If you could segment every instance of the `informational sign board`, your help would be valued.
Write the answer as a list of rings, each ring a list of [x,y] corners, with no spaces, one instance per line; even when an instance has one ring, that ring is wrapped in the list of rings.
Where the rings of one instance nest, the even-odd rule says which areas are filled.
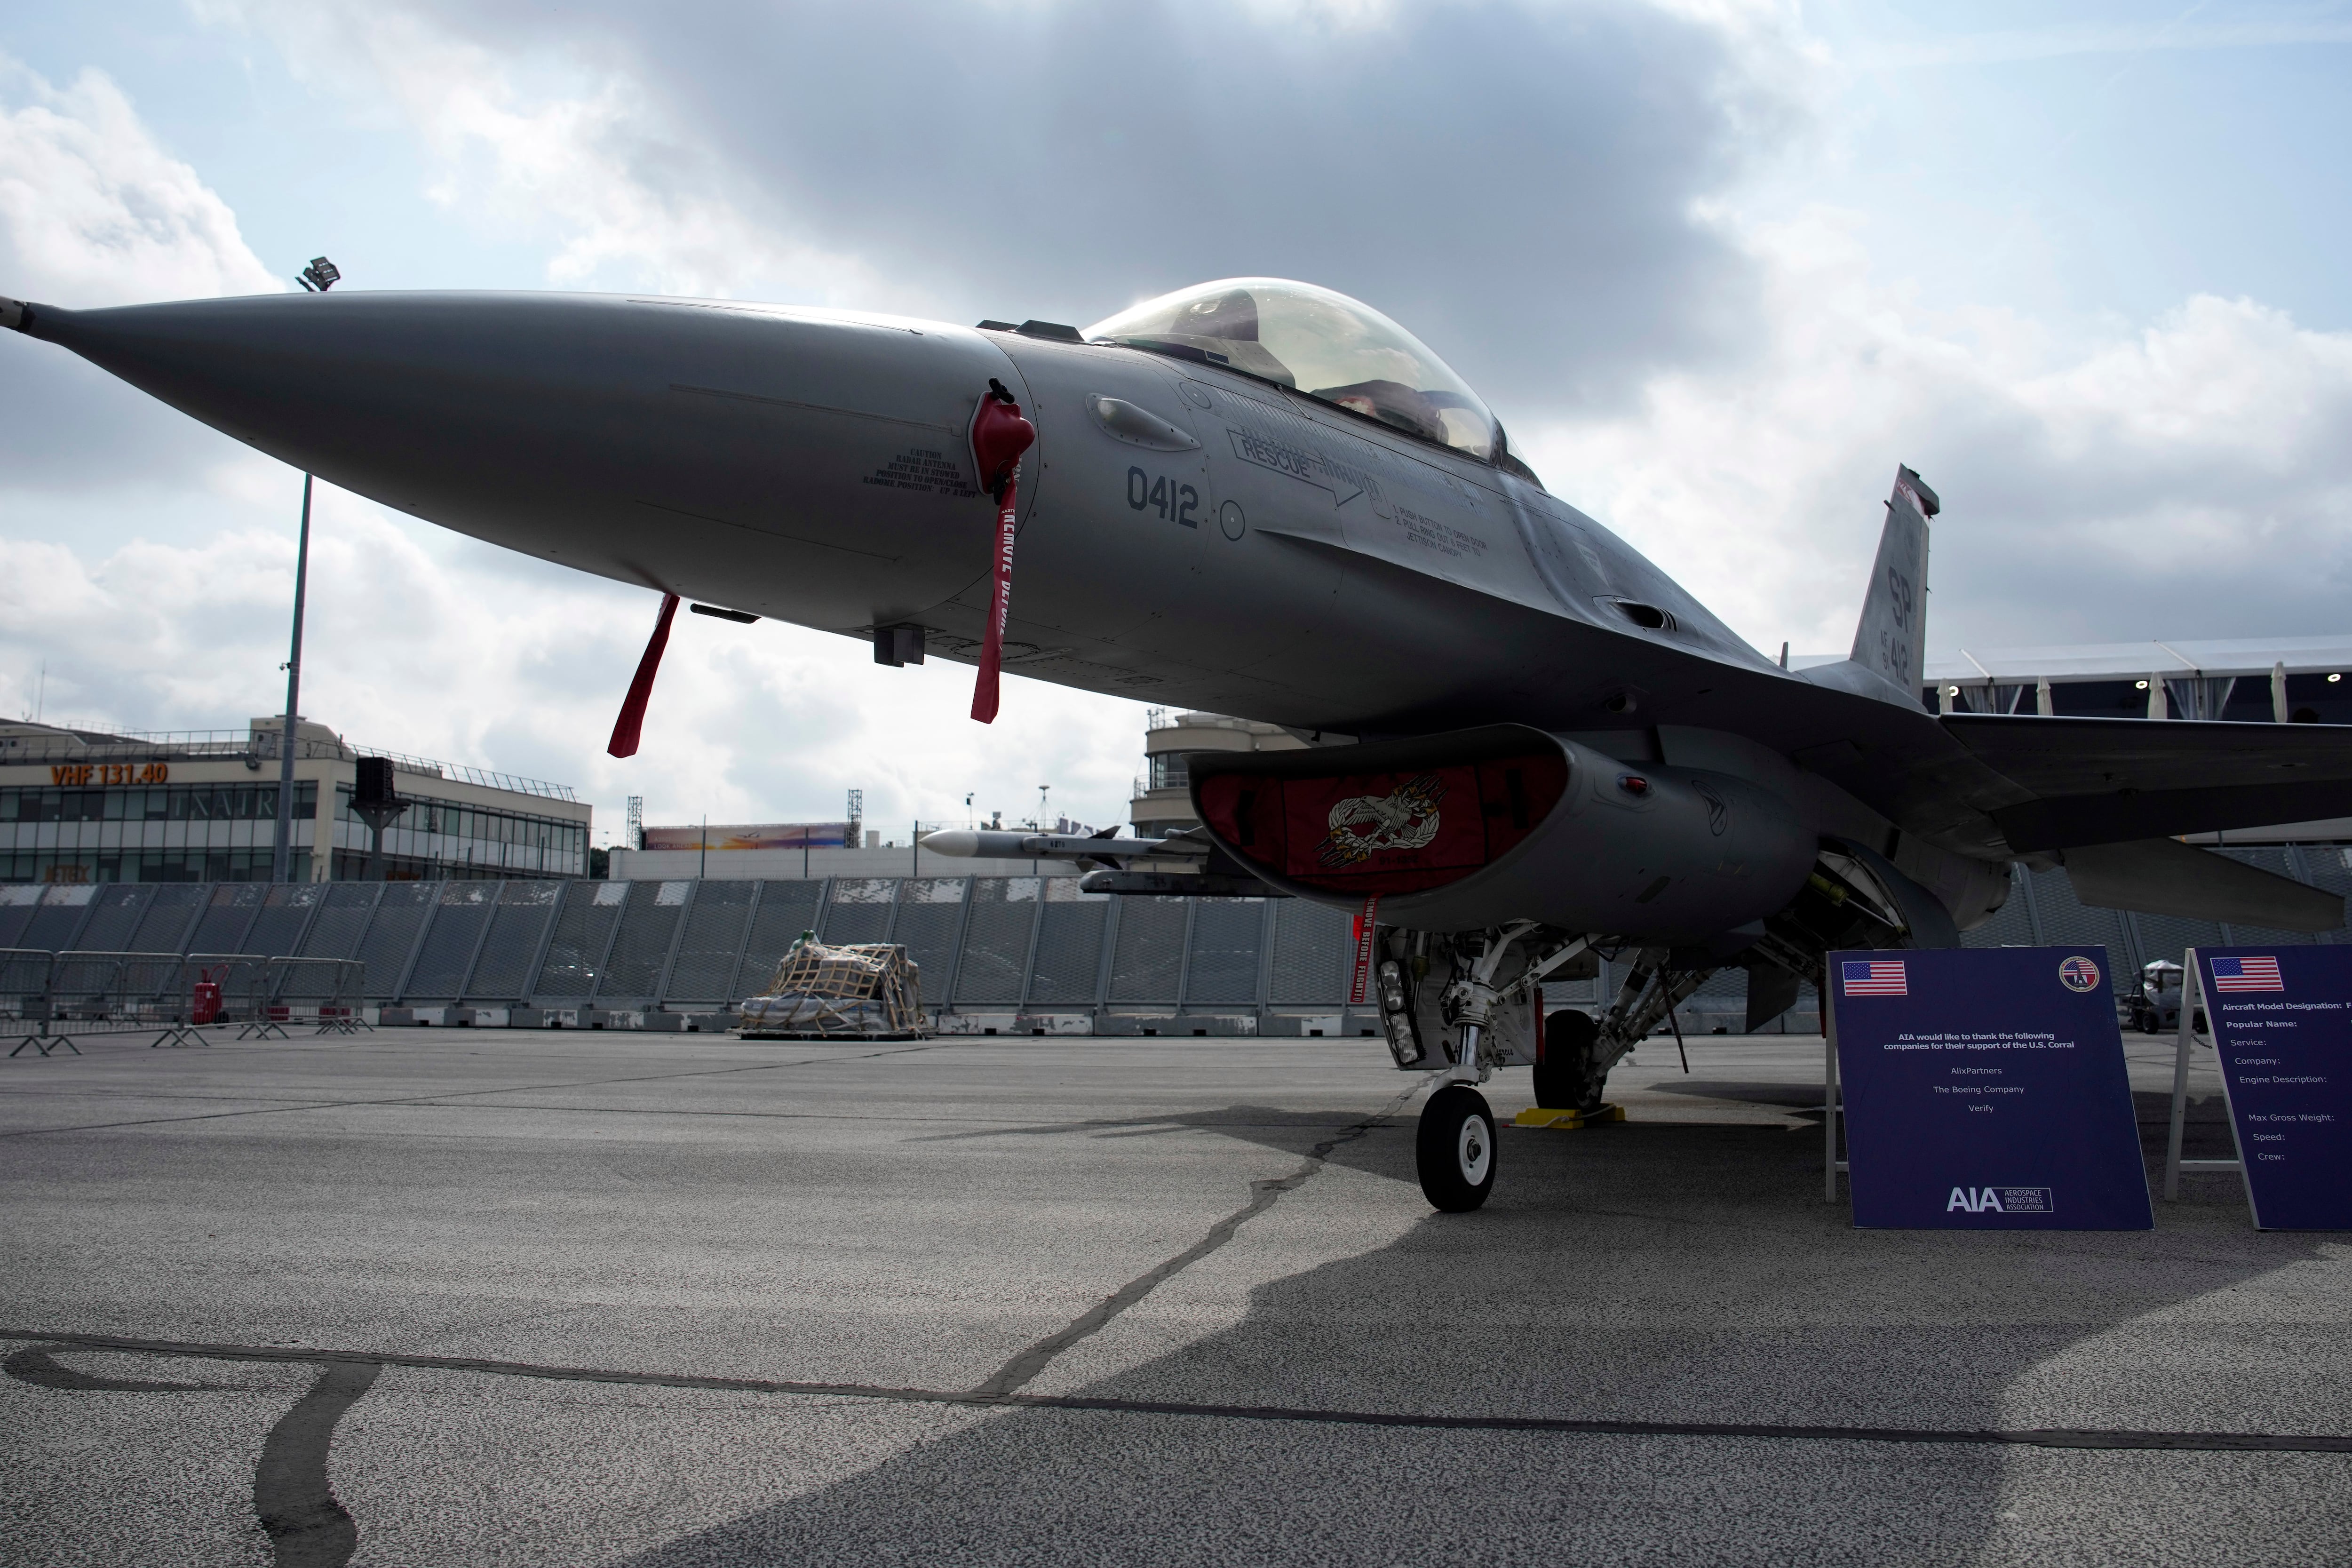
[[[1843,1080],[1854,1224],[1865,1227],[2064,1230],[2153,1228],[2153,1215],[2104,947],[1833,952],[1827,960],[1839,1077]]]
[[[2334,945],[2196,949],[2197,979],[2210,1023],[2255,1224],[2272,1229],[2352,1229],[2352,947]]]

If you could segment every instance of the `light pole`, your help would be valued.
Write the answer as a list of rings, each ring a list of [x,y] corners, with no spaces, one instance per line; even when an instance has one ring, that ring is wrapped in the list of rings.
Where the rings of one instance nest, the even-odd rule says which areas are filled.
[[[285,667],[289,676],[287,699],[279,739],[280,764],[271,878],[273,883],[291,880],[292,830],[295,763],[295,732],[298,721],[301,654],[306,591],[308,542],[314,479],[307,471],[304,476],[289,658]],[[328,258],[320,256],[296,279],[308,291],[324,293],[340,279],[340,272]]]
[[[307,555],[313,480],[311,475],[304,474],[290,653],[287,663],[288,690],[279,739],[279,781],[271,878],[273,882],[290,881],[295,759],[295,731],[299,710],[301,647],[306,594]]]

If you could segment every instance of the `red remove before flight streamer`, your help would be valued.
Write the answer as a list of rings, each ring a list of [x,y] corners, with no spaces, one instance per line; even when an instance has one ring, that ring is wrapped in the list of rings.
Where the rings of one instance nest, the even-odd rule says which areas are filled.
[[[992,722],[999,708],[999,687],[1003,636],[1009,616],[1010,578],[1016,531],[1018,464],[1021,458],[1035,440],[1034,427],[1023,415],[1018,404],[1000,381],[991,378],[990,390],[976,410],[970,436],[982,488],[989,491],[998,512],[992,553],[992,592],[971,716],[979,722]]]

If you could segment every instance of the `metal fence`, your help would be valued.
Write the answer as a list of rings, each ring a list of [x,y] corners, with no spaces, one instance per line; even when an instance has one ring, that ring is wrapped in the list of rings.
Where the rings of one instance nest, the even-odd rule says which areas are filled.
[[[44,1057],[84,1036],[155,1032],[154,1046],[206,1045],[202,1030],[236,1028],[239,1038],[285,1035],[292,1021],[314,1022],[323,1031],[358,1028],[364,975],[357,961],[230,953],[0,949],[0,1016],[16,1040],[10,1056],[32,1047]]]
[[[791,942],[807,931],[830,942],[900,942],[921,970],[924,996],[957,1026],[1050,1028],[1015,1016],[1077,1014],[1176,1020],[1208,1033],[1246,1027],[1272,1015],[1312,1016],[1326,1033],[1373,1026],[1343,1018],[1350,952],[1347,913],[1294,900],[1128,899],[1082,894],[1074,877],[902,877],[741,880],[119,884],[73,888],[0,887],[0,944],[59,951],[106,943],[180,952],[264,951],[363,963],[368,1002],[396,1006],[698,1013],[724,1010],[762,988]]]
[[[923,994],[948,1029],[1051,1032],[1082,1016],[1098,1031],[1359,1033],[1377,1026],[1369,1011],[1346,1007],[1350,951],[1349,913],[1293,900],[1160,899],[1085,895],[1071,877],[933,877],[744,880],[110,884],[79,887],[0,886],[0,948],[194,953],[268,953],[358,965],[367,1003],[412,1008],[537,1009],[550,1015],[721,1012],[759,991],[803,930],[829,942],[901,942],[921,969]],[[2352,941],[2352,932],[2305,935],[2091,909],[2078,902],[2063,872],[2018,873],[2002,912],[1967,937],[1969,945],[2104,943],[2119,990],[2152,958],[2175,959],[2190,944]],[[2336,892],[2352,892],[2352,852],[2329,845],[2228,850],[2228,854]],[[1746,976],[1731,969],[1717,974],[1679,1012],[1685,1029],[1738,1028]],[[1605,963],[1597,980],[1545,986],[1548,1005],[1591,1005],[1611,993],[1622,967]],[[272,1005],[349,982],[290,964],[269,981]],[[1809,990],[1780,1027],[1811,1030],[1816,1007]]]

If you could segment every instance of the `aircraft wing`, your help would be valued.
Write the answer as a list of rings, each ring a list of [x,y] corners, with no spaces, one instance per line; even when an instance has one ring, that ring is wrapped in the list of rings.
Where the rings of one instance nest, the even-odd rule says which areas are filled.
[[[1970,754],[2035,797],[1997,807],[1990,812],[2013,850],[2046,850],[2352,816],[2352,726],[1948,713],[1939,722]]]

